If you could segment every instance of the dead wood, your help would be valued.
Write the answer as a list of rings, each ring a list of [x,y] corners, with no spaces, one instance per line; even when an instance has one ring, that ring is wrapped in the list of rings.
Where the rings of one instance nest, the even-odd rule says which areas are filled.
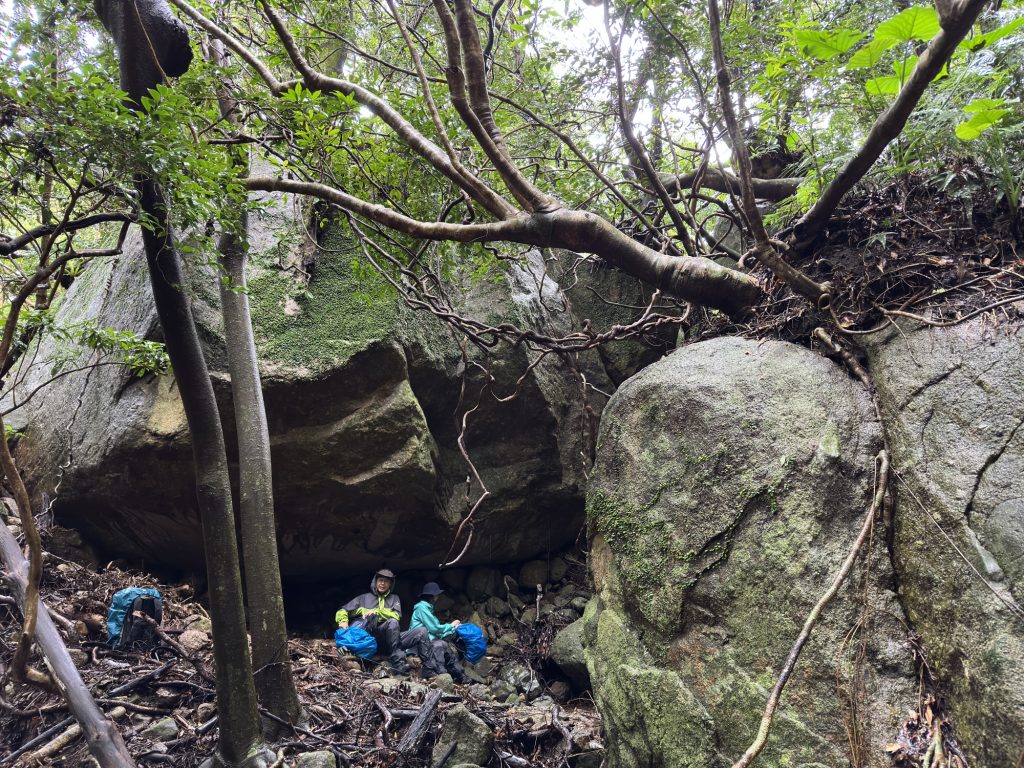
[[[413,754],[418,751],[419,747],[433,722],[438,704],[442,697],[442,691],[438,689],[430,692],[425,698],[422,706],[406,732],[396,747],[397,751],[403,754]]]
[[[85,685],[59,633],[46,611],[41,609],[37,614],[34,638],[73,715],[86,735],[90,752],[103,768],[122,768],[135,765],[127,750],[119,732],[103,714]],[[7,577],[23,610],[28,587],[27,576],[28,566],[15,539],[6,526],[0,525],[0,552],[7,571]]]
[[[82,727],[77,723],[72,725],[38,750],[26,757],[25,762],[32,764],[54,756],[82,735]],[[122,705],[109,712],[111,719],[116,719],[126,715],[126,710]]]

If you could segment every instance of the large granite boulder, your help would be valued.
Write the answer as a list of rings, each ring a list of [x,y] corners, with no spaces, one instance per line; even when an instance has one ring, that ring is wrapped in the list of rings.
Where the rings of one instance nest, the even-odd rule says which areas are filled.
[[[591,567],[597,591],[584,616],[583,643],[596,698],[605,721],[610,766],[715,766],[732,764],[754,740],[768,695],[807,615],[838,570],[856,538],[873,493],[875,457],[882,446],[881,430],[867,394],[840,367],[804,348],[784,343],[725,338],[689,345],[644,370],[620,387],[603,414],[596,467],[587,495]],[[879,527],[847,583],[823,615],[789,683],[761,761],[766,765],[889,766],[884,748],[917,698],[914,658],[904,614],[897,600],[884,531]]]
[[[457,448],[458,416],[479,402],[467,429],[466,445],[491,495],[477,515],[473,542],[462,563],[527,559],[574,540],[582,523],[586,451],[580,378],[565,360],[549,355],[520,383],[520,396],[504,404],[535,355],[523,346],[495,351],[492,361],[470,345],[467,370],[458,337],[432,315],[411,310],[352,265],[358,251],[335,232],[313,247],[288,207],[272,202],[253,225],[249,290],[272,442],[274,485],[283,573],[308,578],[358,572],[385,562],[405,568],[435,566],[450,548],[455,528],[480,489],[466,493],[467,468]],[[183,568],[202,568],[202,553],[188,432],[173,376],[135,378],[119,366],[104,366],[59,377],[8,416],[8,423],[26,430],[18,449],[19,465],[35,490],[55,495],[58,520],[83,532],[104,554]],[[57,312],[56,323],[64,328],[87,319],[152,338],[160,337],[139,238],[133,235],[120,259],[93,263],[73,285]],[[531,252],[489,278],[450,289],[460,311],[495,322],[511,321],[546,334],[563,335],[573,324],[538,252]],[[219,305],[218,276],[202,252],[190,258],[188,291],[210,365],[229,442],[233,443],[233,418]],[[24,358],[37,364],[17,372],[21,380],[7,404],[20,403],[52,374],[99,361],[91,352],[50,338]],[[593,361],[583,361],[589,380],[602,389],[611,386]],[[599,413],[603,396],[590,403]]]
[[[897,504],[894,517],[893,550],[902,603],[919,636],[932,674],[947,693],[957,736],[974,766],[1017,766],[1024,755],[1024,564],[1024,374],[1024,330],[981,318],[952,328],[894,328],[869,343],[869,359],[892,448]]]

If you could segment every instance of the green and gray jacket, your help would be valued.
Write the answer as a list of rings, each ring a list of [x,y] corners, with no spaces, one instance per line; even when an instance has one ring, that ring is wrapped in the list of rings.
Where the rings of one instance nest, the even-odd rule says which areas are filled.
[[[364,617],[367,611],[376,609],[379,620],[384,621],[392,619],[400,622],[402,609],[400,600],[393,590],[395,581],[392,581],[392,590],[383,594],[376,594],[376,573],[371,581],[371,590],[354,598],[337,611],[335,618],[336,624],[339,624]]]

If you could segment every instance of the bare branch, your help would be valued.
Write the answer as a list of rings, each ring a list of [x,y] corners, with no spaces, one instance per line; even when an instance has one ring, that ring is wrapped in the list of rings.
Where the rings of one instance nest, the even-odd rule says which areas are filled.
[[[619,123],[624,137],[632,150],[635,160],[639,161],[641,167],[675,226],[677,236],[680,240],[686,253],[692,256],[697,254],[695,246],[689,234],[688,225],[696,230],[695,222],[685,222],[680,211],[674,204],[659,177],[645,149],[636,136],[632,126],[632,122],[626,108],[620,46],[612,32],[610,19],[609,2],[604,0],[604,18],[605,28],[612,51],[616,74]]]
[[[454,150],[435,103],[421,60],[414,44],[393,0],[387,0],[388,7],[400,30],[414,64],[428,110],[438,135],[455,170],[462,176],[466,183],[477,188],[480,203],[499,219],[509,218],[516,213],[515,209],[462,164]]]
[[[690,189],[696,181],[699,188],[704,188],[723,193],[738,195],[742,195],[742,187],[740,178],[731,173],[714,168],[707,168],[703,173],[695,172],[675,176],[664,174],[660,176],[667,190],[670,194]],[[792,196],[803,181],[801,177],[770,179],[750,178],[755,198],[772,201],[779,201]]]
[[[132,223],[136,221],[134,214],[124,213],[100,213],[56,224],[44,224],[29,230],[19,236],[11,237],[0,234],[0,255],[9,256],[24,248],[34,241],[44,237],[82,230],[102,223],[115,222],[125,222]]]
[[[210,35],[220,40],[233,52],[249,65],[264,81],[274,95],[281,95],[288,87],[276,78],[267,66],[240,41],[221,27],[208,19],[184,0],[168,0]]]
[[[472,0],[455,0],[457,27],[462,48],[462,53],[471,108],[492,143],[493,151],[483,148],[506,184],[516,197],[521,199],[530,211],[546,212],[559,207],[559,203],[531,184],[515,165],[493,116],[486,86],[486,72],[483,54],[473,13]],[[446,0],[438,0],[434,5],[443,4]],[[458,64],[449,60],[449,66]]]
[[[831,285],[827,283],[819,284],[784,260],[782,250],[787,246],[769,238],[754,196],[752,179],[751,164],[745,141],[734,111],[730,91],[730,78],[722,46],[720,21],[717,0],[709,0],[709,25],[723,115],[732,138],[733,150],[739,163],[743,210],[755,240],[755,256],[777,276],[802,295],[823,306],[828,304]]]
[[[860,149],[840,171],[811,209],[797,222],[792,236],[793,246],[799,253],[808,250],[827,225],[829,219],[841,200],[852,187],[864,177],[885,149],[902,131],[910,115],[928,86],[941,71],[952,55],[957,46],[970,31],[975,21],[990,0],[955,0],[940,4],[940,20],[942,28],[929,44],[893,103],[876,121]],[[948,7],[948,12],[942,13],[941,9]]]
[[[544,247],[553,247],[596,254],[612,265],[674,296],[732,313],[740,311],[756,302],[761,297],[761,291],[755,280],[746,274],[723,267],[704,257],[681,258],[662,254],[632,239],[603,218],[589,212],[560,209],[547,213],[537,213],[499,222],[466,225],[443,222],[424,222],[404,216],[387,207],[370,203],[323,184],[267,177],[251,177],[244,182],[249,190],[288,192],[313,196],[403,233],[422,239],[467,242],[505,241]]]

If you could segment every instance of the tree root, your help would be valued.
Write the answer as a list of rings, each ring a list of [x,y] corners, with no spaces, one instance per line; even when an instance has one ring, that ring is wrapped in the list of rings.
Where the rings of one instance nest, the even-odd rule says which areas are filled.
[[[881,450],[876,458],[877,474],[877,487],[860,532],[851,550],[831,585],[808,615],[801,632],[794,644],[780,674],[767,703],[758,733],[754,741],[739,760],[733,764],[733,768],[747,768],[764,748],[784,688],[794,669],[799,656],[822,612],[836,594],[848,575],[863,545],[872,529],[875,517],[880,509],[887,490],[889,462],[887,451]]]

